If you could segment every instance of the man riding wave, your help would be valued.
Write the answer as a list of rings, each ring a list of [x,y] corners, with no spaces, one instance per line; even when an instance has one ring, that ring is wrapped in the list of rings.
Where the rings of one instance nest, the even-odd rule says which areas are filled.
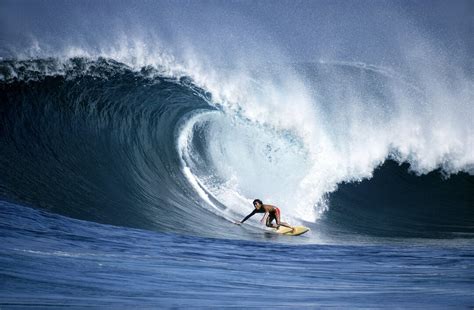
[[[280,209],[276,206],[265,204],[259,199],[255,199],[253,202],[255,209],[242,220],[235,223],[239,225],[243,223],[252,216],[257,213],[266,213],[262,219],[266,219],[266,226],[269,227],[278,229],[281,225],[292,229],[292,233],[295,229],[287,223],[280,221]],[[271,223],[275,220],[276,224]]]

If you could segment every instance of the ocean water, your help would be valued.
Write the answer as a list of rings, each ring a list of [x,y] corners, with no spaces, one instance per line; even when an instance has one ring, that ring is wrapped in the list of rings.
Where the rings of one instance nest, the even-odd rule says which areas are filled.
[[[416,3],[306,3],[300,6],[281,1],[270,6],[268,2],[138,3],[133,9],[123,2],[56,3],[57,13],[51,14],[51,3],[2,2],[0,17],[6,27],[0,33],[0,308],[98,307],[147,308],[233,307],[238,308],[470,308],[474,307],[474,155],[472,53],[467,29],[470,6],[460,0],[448,8],[439,2],[430,2],[434,13],[423,15],[424,6]],[[256,215],[241,226],[233,224],[251,212],[255,197],[280,207],[284,221],[312,229],[299,237],[280,236],[263,226]],[[360,17],[365,17],[368,24],[359,24]],[[276,25],[271,16],[281,16]]]
[[[317,244],[295,244],[287,237],[269,235],[266,241],[236,240],[188,236],[169,233],[158,233],[81,221],[2,202],[1,294],[2,308],[31,306],[50,307],[66,306],[81,307],[137,307],[141,308],[172,307],[251,307],[266,308],[276,305],[280,307],[352,307],[367,308],[398,307],[463,308],[472,305],[472,274],[474,251],[469,240],[431,244],[422,241],[375,244],[339,245]]]

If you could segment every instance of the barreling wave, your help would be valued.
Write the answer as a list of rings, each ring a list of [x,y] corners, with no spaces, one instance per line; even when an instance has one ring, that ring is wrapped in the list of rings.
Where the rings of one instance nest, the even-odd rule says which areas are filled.
[[[185,79],[168,79],[146,70],[137,73],[124,65],[106,59],[93,60],[75,58],[62,63],[52,60],[42,60],[2,63],[3,81],[1,85],[2,119],[1,196],[72,217],[111,224],[169,231],[199,231],[198,225],[206,213],[206,209],[200,208],[192,188],[182,176],[175,146],[177,124],[190,112],[201,109],[210,110],[205,93]],[[212,216],[205,221],[212,226]]]
[[[231,80],[215,80],[173,76],[155,67],[133,68],[111,59],[72,58],[64,60],[46,59],[2,61],[0,65],[1,120],[0,195],[4,198],[72,217],[98,222],[163,231],[199,234],[213,233],[221,237],[229,237],[229,221],[241,218],[251,207],[250,202],[255,196],[279,205],[292,222],[303,222],[317,230],[331,233],[339,229],[362,234],[404,236],[445,236],[437,233],[474,233],[473,213],[472,138],[465,102],[456,102],[462,111],[450,114],[431,101],[428,90],[383,70],[354,64],[300,64],[283,73],[271,67],[258,70],[260,78],[247,78],[231,91],[227,91]],[[411,172],[395,164],[387,159],[410,163]],[[444,111],[446,120],[438,114]],[[432,119],[439,123],[431,126]]]

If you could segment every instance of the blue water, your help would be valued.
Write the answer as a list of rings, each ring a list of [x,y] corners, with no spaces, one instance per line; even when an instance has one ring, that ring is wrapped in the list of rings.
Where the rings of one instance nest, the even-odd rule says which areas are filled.
[[[169,1],[138,2],[110,1],[51,2],[3,0],[0,5],[0,308],[54,308],[63,306],[105,308],[250,308],[474,308],[474,162],[472,21],[473,9],[470,1],[377,2]],[[283,221],[309,227],[310,231],[298,237],[282,236],[263,226],[257,214],[242,225],[234,225],[252,211],[255,197],[280,208]]]
[[[291,223],[307,225],[312,231],[298,237],[279,236],[267,230],[254,217],[241,227],[232,223],[251,211],[250,200],[228,200],[228,193],[243,195],[245,188],[229,188],[220,169],[224,169],[217,155],[246,172],[246,163],[259,162],[277,176],[288,160],[297,168],[300,154],[301,143],[291,133],[266,128],[241,118],[227,120],[228,112],[211,103],[210,95],[187,79],[169,79],[155,72],[150,76],[111,60],[74,58],[63,64],[54,60],[2,61],[2,121],[0,195],[1,282],[0,303],[3,307],[45,306],[108,307],[270,307],[404,307],[456,308],[474,306],[474,251],[473,176],[466,172],[449,173],[441,167],[422,175],[411,171],[413,165],[397,162],[395,154],[373,170],[373,175],[366,179],[339,183],[337,189],[324,195],[325,209],[316,220],[307,215],[290,218]],[[258,146],[262,137],[254,134],[261,130],[264,140],[276,134],[282,135],[263,145],[265,156],[250,153],[254,160],[234,162],[233,153],[215,153],[215,143],[240,153],[241,136]],[[299,212],[300,203],[280,204],[286,218]],[[218,137],[226,130],[238,140]],[[187,146],[183,148],[179,139],[190,134]],[[191,134],[184,124],[193,123]],[[205,120],[195,122],[195,115]]]
[[[352,307],[365,308],[396,307],[462,308],[474,305],[472,290],[473,285],[474,251],[471,244],[463,242],[440,245],[427,245],[410,243],[366,245],[292,245],[275,243],[195,237],[173,234],[156,233],[79,221],[7,203],[1,203],[1,286],[0,295],[2,307],[21,306],[130,307],[250,307]]]

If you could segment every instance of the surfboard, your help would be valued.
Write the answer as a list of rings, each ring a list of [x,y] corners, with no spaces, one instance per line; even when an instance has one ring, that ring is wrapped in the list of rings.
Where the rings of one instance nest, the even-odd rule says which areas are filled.
[[[295,229],[293,233],[291,229],[292,228],[284,227],[286,226],[281,226],[277,229],[275,229],[275,232],[280,234],[292,236],[297,236],[305,233],[310,230],[310,229],[304,226],[293,226]]]

